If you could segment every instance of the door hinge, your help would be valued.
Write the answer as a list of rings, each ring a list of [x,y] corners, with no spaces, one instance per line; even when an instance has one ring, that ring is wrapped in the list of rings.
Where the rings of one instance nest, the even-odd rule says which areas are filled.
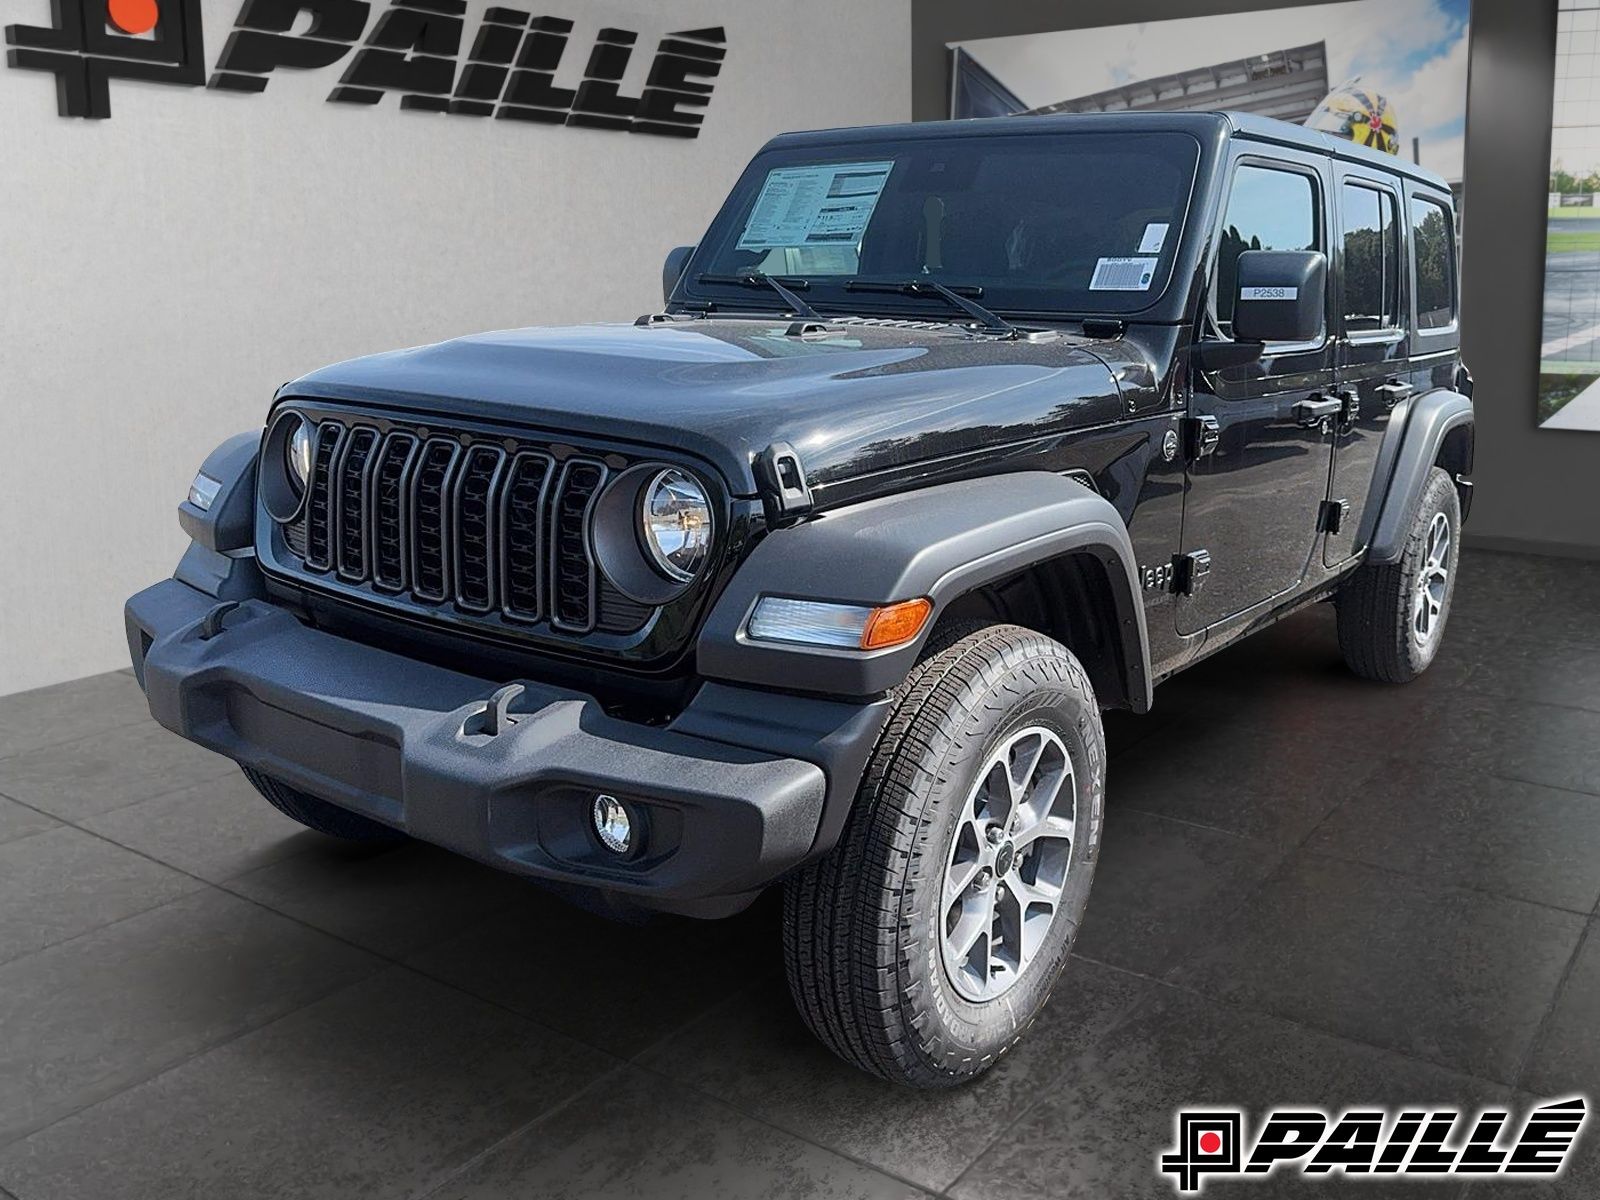
[[[1346,527],[1351,511],[1351,502],[1347,499],[1321,501],[1319,508],[1317,527],[1318,531],[1337,535]]]
[[[1349,432],[1359,421],[1361,414],[1361,396],[1359,390],[1354,387],[1348,387],[1339,393],[1342,404],[1340,415],[1340,426],[1343,432]]]
[[[1172,590],[1179,595],[1192,596],[1198,593],[1211,569],[1211,553],[1207,550],[1202,549],[1175,556],[1173,563],[1173,575]]]
[[[1190,461],[1213,453],[1220,441],[1220,423],[1216,417],[1209,415],[1183,418],[1182,425],[1186,456]]]

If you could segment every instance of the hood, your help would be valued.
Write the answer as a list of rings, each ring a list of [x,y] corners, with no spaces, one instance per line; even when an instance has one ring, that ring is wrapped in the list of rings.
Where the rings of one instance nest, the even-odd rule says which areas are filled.
[[[737,494],[754,495],[753,461],[770,444],[787,441],[798,452],[813,488],[822,490],[872,474],[1114,420],[1127,411],[1118,385],[1148,381],[1151,369],[1129,342],[1102,343],[1062,334],[1040,341],[1003,341],[948,325],[912,322],[831,322],[818,333],[790,334],[788,321],[716,318],[494,332],[358,359],[325,368],[285,386],[281,394],[343,400],[436,414],[452,412],[581,438],[583,434],[685,451],[719,469]]]

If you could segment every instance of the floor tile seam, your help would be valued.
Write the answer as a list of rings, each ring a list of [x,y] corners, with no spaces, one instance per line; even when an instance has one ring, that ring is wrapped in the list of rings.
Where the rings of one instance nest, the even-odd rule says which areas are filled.
[[[1386,1045],[1342,1031],[1330,1029],[1293,1016],[1289,1016],[1252,1002],[1207,991],[1193,983],[1177,980],[1165,980],[1165,986],[1228,1009],[1285,1023],[1306,1032],[1398,1058],[1492,1088],[1509,1090],[1516,1086],[1507,1080],[1494,1078],[1461,1066],[1430,1059],[1401,1048]]]
[[[575,1104],[589,1093],[605,1085],[633,1065],[625,1060],[617,1059],[612,1066],[578,1088],[555,1104],[515,1126],[452,1167],[443,1168],[438,1177],[422,1184],[410,1193],[408,1200],[428,1200],[450,1184],[464,1176],[504,1148]]]
[[[1512,894],[1479,885],[1459,882],[1436,875],[1411,871],[1347,854],[1305,845],[1302,852],[1307,856],[1366,868],[1417,883],[1426,884],[1531,906],[1549,911],[1586,919],[1594,913],[1594,904],[1586,908],[1571,908],[1561,905]],[[1600,899],[1600,887],[1597,887],[1597,899]]]
[[[258,1022],[247,1024],[199,1047],[177,1060],[58,1115],[42,1123],[0,1140],[0,1154],[62,1123],[73,1119],[92,1109],[111,1102],[131,1091],[154,1083],[204,1057],[221,1050],[244,1038],[263,1031],[343,992],[366,983],[379,972],[375,969],[356,978],[343,981],[313,994],[301,1003]]]
[[[1532,1063],[1534,1055],[1541,1043],[1570,981],[1578,960],[1593,930],[1594,924],[1592,920],[1583,927],[1544,1011],[1516,1066],[1512,1086],[1520,1090]]]
[[[6,799],[64,823],[70,823],[74,820],[94,819],[123,811],[140,804],[167,798],[185,791],[215,783],[232,776],[238,765],[230,762],[229,766],[219,770],[217,774],[195,779],[182,785],[147,795],[143,795],[96,812],[80,814],[70,818],[53,813],[36,803],[25,800],[0,788],[0,798]]]
[[[769,985],[781,972],[776,968],[759,973],[756,977],[748,980],[667,1031],[658,1035],[650,1042],[628,1057],[627,1062],[643,1065],[644,1060],[665,1046],[707,1021],[731,1008],[741,1000],[747,999],[761,987]]]
[[[148,711],[140,711],[132,714],[125,719],[118,719],[108,724],[98,724],[89,732],[76,734],[58,741],[54,741],[31,745],[0,755],[0,768],[9,761],[20,756],[40,751],[55,749],[66,746],[98,736],[110,731],[123,729],[139,724],[143,721],[151,719]]]
[[[918,1182],[851,1152],[829,1145],[810,1135],[787,1127],[774,1119],[747,1110],[692,1081],[679,1079],[647,1063],[628,1064],[673,1086],[684,1088],[714,1105],[824,1152],[924,1193],[941,1193],[938,1187]],[[896,1086],[885,1081],[882,1086],[889,1088]]]

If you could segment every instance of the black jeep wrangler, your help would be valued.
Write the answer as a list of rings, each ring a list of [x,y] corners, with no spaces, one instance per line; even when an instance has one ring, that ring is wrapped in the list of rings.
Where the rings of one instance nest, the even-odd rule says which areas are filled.
[[[1351,670],[1400,684],[1430,665],[1450,609],[1474,446],[1470,378],[1459,362],[1454,199],[1442,180],[1407,163],[1283,123],[1226,113],[1060,116],[784,135],[761,150],[700,243],[667,259],[665,310],[627,325],[497,332],[341,363],[282,387],[260,432],[229,440],[205,462],[179,515],[193,542],[172,578],[132,597],[125,613],[133,662],[158,721],[237,761],[270,803],[312,828],[351,839],[419,838],[606,904],[717,917],[782,881],[787,974],[803,1018],[838,1055],[885,1078],[931,1088],[971,1079],[1012,1046],[1044,1005],[1082,922],[1099,847],[1105,777],[1102,709],[1147,710],[1162,678],[1304,605],[1331,599]]]

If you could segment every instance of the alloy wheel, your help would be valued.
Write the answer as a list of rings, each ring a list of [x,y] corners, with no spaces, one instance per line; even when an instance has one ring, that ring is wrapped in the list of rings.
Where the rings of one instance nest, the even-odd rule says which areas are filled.
[[[1016,984],[1045,943],[1061,904],[1076,839],[1076,786],[1070,757],[1058,734],[1043,726],[1029,726],[1009,736],[987,759],[961,811],[944,876],[941,907],[943,964],[955,989],[968,1000],[981,1003],[994,999]]]
[[[1427,647],[1435,638],[1442,623],[1440,619],[1449,584],[1450,556],[1453,539],[1450,523],[1446,513],[1435,514],[1429,528],[1424,561],[1417,581],[1412,604],[1411,625],[1413,637],[1419,646]]]

